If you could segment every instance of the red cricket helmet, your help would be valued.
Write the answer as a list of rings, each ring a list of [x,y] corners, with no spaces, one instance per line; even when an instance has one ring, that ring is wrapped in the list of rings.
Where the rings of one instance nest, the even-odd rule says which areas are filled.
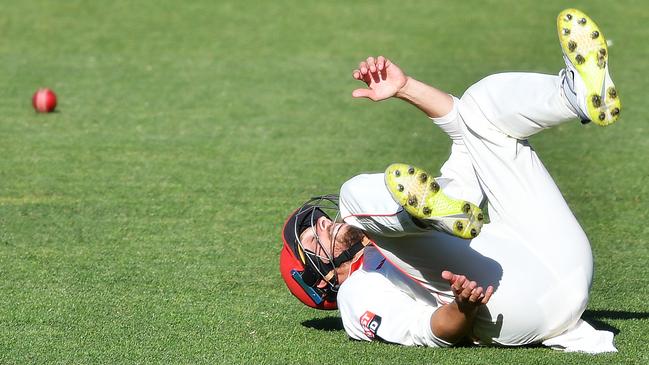
[[[331,256],[326,264],[312,252],[305,250],[299,238],[301,233],[306,229],[314,227],[318,218],[324,216],[331,219],[325,211],[333,214],[335,219],[338,214],[338,197],[334,195],[328,195],[310,199],[287,218],[282,230],[283,247],[280,254],[280,271],[283,279],[291,293],[303,303],[312,308],[327,310],[337,309],[336,297],[338,286],[335,279],[326,280],[328,284],[325,288],[318,288],[317,284],[335,267],[331,264],[335,259]]]

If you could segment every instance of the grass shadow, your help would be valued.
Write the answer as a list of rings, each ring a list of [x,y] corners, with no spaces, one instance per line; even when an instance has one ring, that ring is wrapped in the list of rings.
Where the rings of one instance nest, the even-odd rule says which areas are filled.
[[[344,330],[341,318],[339,317],[328,317],[324,318],[315,318],[310,320],[306,320],[301,323],[303,326],[314,329],[324,331],[340,331]]]
[[[613,332],[616,336],[621,331],[617,328],[603,321],[606,319],[623,320],[634,319],[649,319],[649,312],[634,312],[611,310],[587,310],[583,313],[582,318],[598,330],[605,330]]]

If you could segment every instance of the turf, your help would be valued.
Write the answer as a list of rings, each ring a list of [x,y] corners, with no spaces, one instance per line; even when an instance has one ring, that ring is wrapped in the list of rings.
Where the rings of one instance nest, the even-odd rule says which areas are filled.
[[[0,17],[0,353],[0,363],[291,363],[608,364],[649,362],[649,288],[647,235],[649,176],[645,77],[648,71],[649,6],[640,1],[447,2],[443,1],[306,2],[302,1],[107,1],[38,1],[5,2]],[[367,55],[386,54],[415,77],[459,95],[469,84],[493,72],[518,70],[555,73],[563,66],[554,28],[555,15],[566,6],[580,7],[595,19],[614,43],[610,50],[612,72],[625,106],[620,124],[605,128],[568,124],[531,139],[591,239],[596,267],[591,301],[585,316],[599,328],[614,330],[619,353],[596,356],[560,353],[544,348],[499,349],[489,348],[427,349],[348,341],[336,312],[317,312],[302,306],[289,295],[277,271],[280,226],[287,214],[310,195],[336,191],[344,180],[362,171],[380,171],[391,162],[407,161],[435,170],[449,153],[447,139],[413,108],[394,100],[378,104],[351,98],[353,68]],[[56,114],[36,115],[30,105],[31,93],[47,85],[60,95]]]

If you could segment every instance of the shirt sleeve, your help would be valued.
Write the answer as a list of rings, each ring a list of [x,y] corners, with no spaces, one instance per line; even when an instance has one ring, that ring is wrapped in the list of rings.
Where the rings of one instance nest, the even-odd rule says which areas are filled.
[[[399,288],[378,272],[356,271],[341,286],[337,300],[346,333],[353,339],[369,341],[377,340],[409,346],[449,347],[451,344],[435,336],[432,331],[430,324],[432,315],[438,308],[422,301],[418,301]]]

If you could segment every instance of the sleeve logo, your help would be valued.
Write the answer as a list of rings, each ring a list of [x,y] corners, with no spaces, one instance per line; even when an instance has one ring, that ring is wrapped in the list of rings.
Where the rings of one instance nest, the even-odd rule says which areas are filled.
[[[360,323],[365,335],[370,339],[374,339],[377,335],[378,329],[381,323],[381,317],[367,310],[360,318]]]

